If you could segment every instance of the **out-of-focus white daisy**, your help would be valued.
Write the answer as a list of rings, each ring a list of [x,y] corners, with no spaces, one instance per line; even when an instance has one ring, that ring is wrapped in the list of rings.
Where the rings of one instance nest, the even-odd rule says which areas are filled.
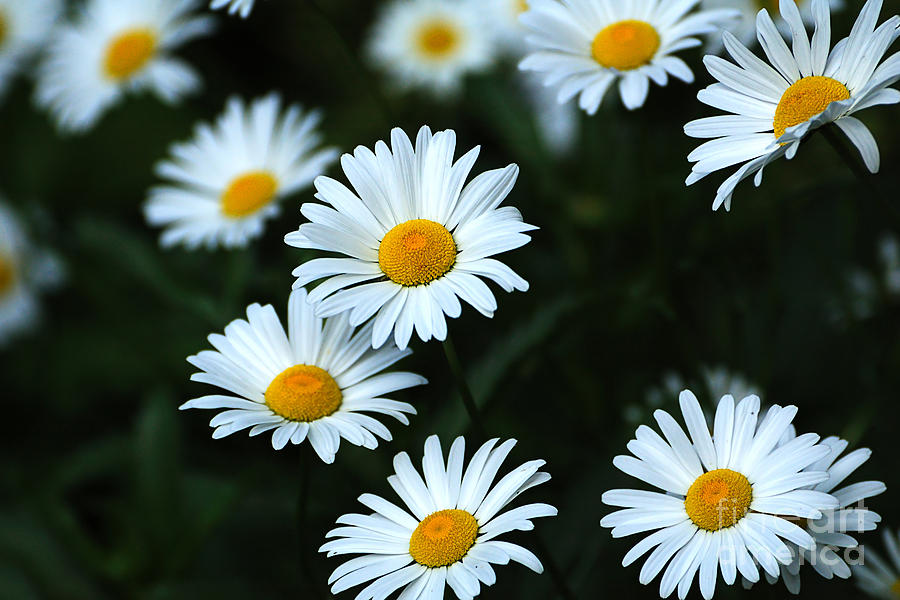
[[[487,23],[494,33],[495,40],[499,45],[501,50],[513,57],[520,58],[527,48],[526,37],[526,30],[519,19],[529,8],[529,0],[488,0],[486,4],[487,12]]]
[[[628,448],[635,456],[617,456],[613,462],[618,469],[663,491],[615,490],[604,493],[603,503],[624,508],[603,518],[600,525],[611,528],[614,538],[653,531],[632,548],[622,561],[625,567],[650,551],[640,573],[640,583],[648,584],[665,568],[660,585],[660,595],[667,598],[677,587],[679,599],[685,597],[699,571],[699,587],[704,598],[712,599],[720,570],[725,583],[732,586],[738,573],[753,583],[759,579],[757,561],[766,573],[777,577],[780,564],[790,564],[792,556],[786,541],[811,550],[816,546],[812,536],[789,519],[820,519],[824,511],[838,508],[838,502],[831,494],[806,488],[828,480],[828,472],[807,470],[830,452],[828,446],[817,444],[819,436],[808,433],[778,447],[798,408],[774,406],[758,424],[759,398],[751,395],[736,405],[731,395],[721,398],[715,416],[712,436],[697,398],[687,390],[679,398],[689,437],[669,414],[658,409],[654,415],[664,436],[646,426],[639,427]]]
[[[7,345],[15,336],[26,331],[36,325],[40,312],[37,295],[56,286],[62,281],[63,271],[57,258],[50,252],[34,247],[29,241],[19,220],[10,208],[0,199],[0,347]]]
[[[28,59],[46,42],[53,27],[61,14],[62,4],[61,0],[0,0],[0,98],[18,71],[22,62]]]
[[[859,587],[871,596],[888,600],[895,600],[900,597],[900,533],[896,534],[886,529],[883,533],[883,541],[888,554],[888,559],[884,558],[868,547],[864,551],[862,564],[853,565],[852,570]]]
[[[579,106],[590,114],[595,114],[610,86],[617,81],[624,106],[632,110],[643,106],[648,93],[650,81],[662,86],[667,85],[669,74],[688,83],[693,82],[693,72],[675,53],[702,43],[696,36],[713,32],[726,20],[735,14],[732,10],[691,12],[700,0],[531,0],[531,9],[520,17],[521,21],[529,30],[528,40],[532,51],[519,65],[521,69],[535,71],[544,74],[544,85],[557,87],[559,103],[579,95]]]
[[[217,10],[227,7],[228,14],[232,15],[239,14],[241,18],[247,18],[252,10],[254,5],[255,0],[211,0],[210,5],[210,9]]]
[[[182,244],[192,249],[202,245],[211,248],[220,245],[229,248],[246,245],[249,240],[261,235],[266,220],[278,214],[280,199],[308,185],[334,162],[338,153],[332,148],[320,149],[321,137],[316,130],[320,120],[319,112],[306,113],[296,104],[283,110],[278,94],[271,94],[246,106],[239,98],[231,98],[215,125],[199,124],[192,141],[173,145],[170,151],[173,158],[162,162],[155,168],[159,176],[168,180],[168,184],[151,189],[144,213],[150,224],[167,228],[160,238],[163,246]]]
[[[750,383],[743,374],[734,372],[723,366],[719,365],[714,367],[702,367],[701,372],[706,388],[711,398],[720,398],[726,395],[730,395],[736,398],[743,398],[759,392],[760,388]]]
[[[461,312],[460,298],[489,318],[497,308],[496,300],[482,278],[490,279],[507,291],[528,290],[528,283],[503,263],[490,257],[525,245],[531,238],[524,233],[537,228],[524,222],[516,207],[499,207],[514,186],[519,171],[516,165],[483,173],[465,184],[479,153],[478,146],[453,163],[457,135],[451,129],[433,134],[428,127],[420,128],[415,147],[401,129],[392,130],[390,148],[380,140],[373,151],[362,146],[342,157],[341,165],[355,192],[333,179],[321,176],[316,180],[317,198],[331,206],[308,202],[301,207],[302,214],[311,221],[285,237],[286,244],[345,255],[340,258],[314,258],[295,269],[296,287],[327,277],[309,296],[321,317],[349,311],[351,325],[361,324],[374,316],[372,345],[379,348],[392,334],[399,348],[406,348],[414,328],[422,341],[447,338],[446,316],[457,318]]]
[[[406,414],[416,414],[411,404],[383,398],[384,394],[427,383],[423,377],[409,372],[381,372],[410,353],[391,346],[375,351],[370,347],[371,326],[355,332],[344,315],[324,321],[316,317],[306,301],[306,291],[301,289],[293,292],[289,298],[287,335],[272,306],[249,305],[246,320],[237,319],[225,328],[225,335],[213,334],[208,339],[217,351],[203,351],[187,360],[200,370],[190,379],[220,387],[235,395],[209,395],[186,402],[179,408],[226,409],[211,420],[214,440],[250,428],[250,437],[273,429],[272,446],[279,451],[289,442],[296,445],[307,439],[324,462],[333,463],[342,438],[355,445],[375,449],[379,438],[389,441],[393,438],[386,426],[366,413],[384,414],[408,425]]]
[[[572,150],[578,140],[579,111],[574,99],[564,103],[557,102],[556,91],[542,84],[535,73],[522,73],[521,82],[528,103],[534,116],[538,132],[550,150],[557,155],[563,155]]]
[[[531,531],[534,527],[532,519],[557,515],[557,510],[548,504],[529,504],[500,512],[520,494],[550,479],[550,475],[539,470],[546,462],[537,459],[523,464],[492,485],[502,464],[516,442],[511,439],[497,446],[497,439],[490,440],[478,449],[464,470],[465,441],[459,436],[452,445],[445,463],[438,436],[431,436],[426,441],[423,462],[424,481],[404,451],[394,458],[395,475],[389,477],[388,482],[406,506],[406,510],[378,496],[363,493],[358,500],[375,513],[368,515],[347,513],[336,520],[341,526],[329,532],[326,537],[338,538],[323,545],[320,550],[331,556],[354,554],[362,555],[344,563],[334,571],[329,580],[333,594],[372,581],[356,596],[357,600],[383,599],[403,587],[398,599],[443,599],[445,586],[449,586],[460,600],[471,599],[479,595],[481,584],[492,585],[496,579],[492,564],[520,563],[540,574],[543,568],[537,557],[525,548],[495,538],[514,530]]]
[[[725,29],[735,35],[741,43],[749,46],[755,41],[757,32],[756,27],[757,13],[764,8],[772,14],[778,15],[778,0],[701,0],[701,7],[705,9],[734,8],[740,12],[739,18],[729,22]],[[807,25],[814,25],[811,0],[795,0],[804,21]],[[709,50],[718,52],[722,47],[721,30],[710,36]],[[776,24],[782,32],[790,35],[790,30],[786,22],[780,18],[776,18]],[[844,0],[829,0],[832,10],[837,10],[843,8]]]
[[[379,14],[368,43],[367,52],[373,64],[388,73],[398,88],[423,88],[439,95],[456,92],[467,74],[483,71],[493,62],[494,47],[489,29],[484,22],[483,7],[479,0],[394,0]]]
[[[882,237],[879,243],[879,256],[883,272],[884,285],[888,294],[893,297],[900,296],[900,243],[895,235],[889,234]]]
[[[832,436],[821,442],[831,450],[825,457],[806,468],[804,472],[826,471],[829,476],[827,480],[806,488],[832,494],[838,501],[838,510],[828,511],[818,520],[801,519],[798,524],[808,532],[816,542],[815,548],[811,550],[798,547],[790,541],[788,545],[794,557],[789,565],[781,565],[780,575],[789,591],[794,594],[799,594],[801,586],[800,570],[804,564],[811,565],[817,573],[829,580],[837,577],[845,579],[850,577],[851,569],[843,553],[858,546],[858,541],[850,534],[873,531],[881,520],[880,516],[867,508],[864,501],[886,491],[886,485],[880,481],[859,482],[836,489],[857,469],[871,457],[870,449],[858,449],[839,459],[849,443],[845,440]],[[779,442],[779,447],[790,443],[797,437],[792,425]],[[776,578],[766,574],[770,584],[775,582]]]
[[[125,93],[150,91],[167,103],[174,103],[200,87],[200,79],[193,69],[182,61],[173,57],[171,53],[186,42],[210,32],[213,24],[210,17],[194,15],[194,10],[199,7],[201,0],[87,0],[73,22],[56,30],[40,68],[35,97],[38,103],[50,110],[63,131],[78,132],[88,130],[99,120],[105,111],[120,100]]]
[[[714,138],[695,149],[687,158],[695,163],[686,184],[691,185],[713,172],[739,164],[740,168],[719,187],[713,205],[714,210],[723,205],[730,211],[732,193],[739,182],[754,175],[755,186],[761,185],[764,166],[783,156],[793,159],[803,138],[815,128],[834,122],[858,149],[868,169],[877,173],[880,161],[876,140],[863,123],[850,115],[873,105],[900,103],[900,92],[887,88],[900,77],[900,62],[893,57],[878,65],[886,51],[900,34],[900,17],[894,16],[876,28],[882,0],[867,0],[850,34],[830,51],[831,31],[830,14],[827,0],[811,0],[816,29],[810,42],[795,2],[786,0],[781,3],[781,14],[793,32],[793,50],[789,50],[767,11],[761,11],[756,22],[760,43],[772,66],[755,56],[732,35],[725,31],[723,38],[726,49],[737,65],[715,56],[706,56],[704,61],[709,71],[718,81],[700,92],[697,99],[708,105],[733,114],[710,117],[690,122],[684,128],[688,136],[699,138]]]

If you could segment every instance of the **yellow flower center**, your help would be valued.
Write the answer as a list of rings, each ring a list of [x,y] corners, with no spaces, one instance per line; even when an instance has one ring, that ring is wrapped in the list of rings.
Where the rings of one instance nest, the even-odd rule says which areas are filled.
[[[456,244],[450,232],[440,224],[426,219],[415,219],[397,225],[386,234],[380,244],[379,251],[379,264],[382,271],[393,281],[404,286],[416,286],[430,283],[448,273],[455,263],[457,254]]]
[[[426,24],[419,29],[416,40],[417,46],[421,53],[431,59],[442,59],[452,54],[457,48],[461,41],[461,35],[457,28],[451,23],[444,21],[436,20]]]
[[[263,171],[255,171],[240,176],[234,179],[226,189],[221,198],[222,211],[227,217],[238,218],[253,214],[268,204],[275,198],[278,187],[277,181],[270,173]]]
[[[824,111],[832,102],[845,100],[850,97],[850,92],[843,84],[831,78],[823,76],[811,76],[800,79],[785,91],[776,109],[773,126],[776,139],[781,137],[788,128],[802,123]]]
[[[336,382],[325,370],[313,365],[296,365],[285,370],[272,381],[265,393],[265,403],[273,412],[291,421],[311,422],[330,415],[338,410],[342,402],[342,393]]]
[[[449,566],[461,560],[474,545],[478,531],[478,523],[470,513],[457,509],[449,509],[436,512],[422,520],[412,534],[409,547],[410,554],[416,562],[430,568]]]
[[[653,26],[643,21],[635,20],[626,20],[609,25],[597,34],[592,45],[592,55],[597,62],[604,67],[625,71],[635,69],[650,62],[660,47],[661,41],[659,34]]]
[[[892,592],[895,596],[900,597],[900,579],[899,579],[892,585],[891,590]]]
[[[8,33],[8,27],[4,13],[0,10],[0,47],[2,47]]]
[[[528,11],[530,7],[529,8],[528,0],[516,0],[518,13],[520,14]]]
[[[155,33],[147,28],[129,30],[116,37],[107,48],[104,64],[106,74],[109,78],[119,81],[127,79],[142,69],[153,56],[157,47],[157,38]]]
[[[11,260],[1,255],[0,256],[0,296],[4,295],[12,289],[15,279],[15,269]]]
[[[740,473],[726,469],[719,469],[705,473],[696,479],[689,489],[685,502],[686,511],[692,521],[700,528],[709,531],[716,531],[733,526],[745,516],[749,510],[752,500],[752,486],[746,477]]]

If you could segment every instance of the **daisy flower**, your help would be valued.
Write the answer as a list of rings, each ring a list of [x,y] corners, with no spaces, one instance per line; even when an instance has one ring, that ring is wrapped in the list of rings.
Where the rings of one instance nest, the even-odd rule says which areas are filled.
[[[854,565],[853,572],[861,589],[873,597],[894,600],[900,597],[900,533],[896,534],[886,530],[883,534],[883,539],[889,558],[885,559],[875,552],[866,548],[864,555],[864,563]]]
[[[186,63],[171,56],[171,52],[185,43],[212,31],[212,21],[206,17],[191,14],[199,6],[200,0],[87,0],[74,21],[57,30],[47,49],[47,55],[39,68],[36,101],[51,112],[63,131],[80,132],[90,129],[110,107],[119,102],[124,94],[130,92],[151,91],[166,103],[172,104],[200,87],[200,78]]]
[[[239,14],[241,18],[247,18],[252,10],[254,5],[255,0],[211,0],[210,5],[210,9],[217,10],[227,7],[228,14],[232,15]]]
[[[412,352],[390,347],[375,351],[369,345],[370,327],[354,332],[344,316],[324,321],[316,317],[306,301],[306,291],[301,289],[291,293],[288,309],[288,332],[284,330],[272,306],[250,305],[247,310],[247,320],[237,319],[225,327],[225,335],[213,334],[208,338],[216,351],[203,351],[187,360],[200,370],[190,379],[220,387],[234,395],[210,395],[188,401],[179,408],[226,409],[211,420],[212,438],[217,439],[248,428],[250,437],[273,429],[272,446],[279,451],[289,442],[296,445],[307,439],[324,463],[333,463],[342,438],[355,445],[374,450],[378,444],[377,436],[389,442],[392,435],[382,423],[366,413],[389,415],[408,426],[407,414],[416,414],[411,404],[383,398],[384,394],[427,383],[423,377],[409,372],[381,372]]]
[[[0,0],[0,95],[1,97],[23,62],[37,52],[46,41],[62,10],[61,0]]]
[[[670,75],[689,83],[693,81],[693,71],[673,53],[702,44],[695,36],[713,32],[734,13],[729,10],[691,12],[700,0],[531,0],[530,9],[519,18],[532,34],[527,37],[533,51],[519,65],[520,69],[543,73],[545,85],[558,87],[558,102],[564,102],[579,95],[579,106],[590,114],[596,113],[609,87],[617,80],[622,101],[629,110],[640,108],[646,100],[650,81],[662,86],[666,85]]]
[[[726,32],[723,36],[725,47],[737,65],[715,56],[706,56],[704,60],[708,70],[718,81],[700,92],[697,99],[710,106],[731,113],[692,121],[685,126],[686,135],[697,138],[713,138],[693,151],[687,158],[694,164],[686,183],[691,185],[715,171],[743,163],[718,189],[713,205],[714,210],[723,205],[730,211],[732,193],[739,182],[754,175],[755,186],[761,185],[764,166],[783,156],[793,159],[803,138],[814,129],[833,122],[859,150],[868,169],[873,173],[878,171],[880,159],[876,140],[862,122],[849,115],[872,106],[900,102],[900,92],[887,88],[900,77],[900,64],[894,55],[879,66],[882,57],[900,33],[900,17],[894,16],[876,28],[882,0],[867,0],[848,38],[841,41],[829,52],[831,36],[830,14],[827,0],[811,0],[816,27],[810,43],[797,6],[793,1],[782,1],[781,13],[793,33],[793,50],[789,50],[767,11],[760,11],[757,22],[759,40],[772,66],[755,56],[732,35]]]
[[[394,0],[382,10],[374,26],[368,45],[367,52],[372,63],[389,74],[397,88],[424,88],[439,96],[458,91],[465,75],[485,70],[493,61],[493,46],[489,30],[482,21],[483,8],[478,0]]]
[[[739,18],[729,22],[726,29],[745,45],[751,45],[756,38],[756,19],[759,11],[765,9],[772,13],[778,13],[778,0],[701,0],[701,8],[706,9],[733,8],[739,11]],[[811,6],[811,0],[795,0],[804,22],[808,25],[814,25],[813,14]],[[721,31],[717,31],[710,36],[709,47],[710,51],[718,51],[722,48]],[[790,35],[790,30],[786,22],[781,19],[777,19],[776,24],[783,33]],[[830,0],[830,5],[833,11],[844,7],[843,0]]]
[[[679,399],[690,440],[672,416],[659,409],[654,415],[664,436],[646,426],[639,427],[628,448],[635,456],[617,456],[612,463],[620,470],[663,491],[617,490],[606,492],[601,499],[605,504],[624,508],[604,517],[600,525],[611,528],[614,538],[653,531],[627,552],[622,564],[627,566],[650,551],[639,576],[641,584],[647,584],[663,571],[659,594],[666,599],[677,587],[679,599],[685,597],[698,573],[700,591],[706,600],[713,597],[720,569],[725,584],[733,585],[738,572],[751,583],[759,580],[758,562],[766,573],[777,577],[780,565],[791,564],[792,556],[786,541],[808,550],[815,549],[815,538],[790,519],[821,519],[824,511],[838,508],[838,501],[828,493],[806,488],[828,481],[829,473],[825,470],[812,471],[809,467],[827,456],[830,447],[818,444],[819,436],[807,433],[779,447],[779,443],[797,412],[796,406],[774,406],[758,424],[759,398],[751,395],[736,405],[732,396],[726,394],[717,405],[712,436],[697,398],[688,390],[682,392]]]
[[[838,500],[838,510],[828,511],[818,520],[800,520],[799,524],[812,536],[816,543],[814,550],[803,549],[788,541],[793,558],[789,565],[781,565],[780,574],[788,590],[794,594],[799,594],[801,586],[799,572],[802,565],[809,564],[823,577],[830,580],[836,576],[845,579],[850,577],[852,570],[840,553],[848,549],[857,548],[858,542],[850,533],[860,533],[874,530],[882,517],[865,507],[864,501],[886,491],[885,483],[878,481],[857,482],[837,489],[850,475],[871,457],[870,449],[858,449],[840,457],[850,443],[837,437],[828,437],[821,442],[831,450],[826,456],[806,468],[804,472],[828,472],[828,479],[818,484],[805,488],[832,494]],[[784,446],[796,439],[796,433],[792,425],[784,434],[778,446]],[[776,578],[767,575],[772,584]]]
[[[21,223],[11,209],[0,200],[0,347],[7,345],[15,336],[35,326],[39,316],[38,294],[56,287],[62,279],[62,269],[56,257],[51,253],[33,246],[26,235]]]
[[[508,292],[528,289],[528,283],[503,263],[490,257],[514,249],[531,241],[526,232],[537,228],[525,223],[515,207],[498,207],[512,189],[518,174],[517,165],[485,172],[464,184],[480,152],[477,146],[453,163],[457,135],[450,129],[433,135],[429,127],[420,128],[415,147],[401,129],[392,130],[390,149],[382,140],[376,144],[374,152],[362,146],[342,157],[341,165],[355,192],[335,180],[321,176],[315,181],[316,197],[331,206],[306,202],[300,212],[311,221],[285,237],[287,245],[336,253],[346,257],[312,259],[294,270],[296,288],[321,278],[329,278],[310,293],[310,301],[318,304],[317,315],[325,317],[348,311],[351,325],[359,325],[374,316],[372,344],[378,349],[392,334],[398,346],[406,349],[414,328],[422,341],[446,339],[447,327],[445,315],[455,319],[461,312],[460,298],[489,318],[497,308],[495,297],[481,278],[492,280]]]
[[[472,599],[480,593],[481,584],[492,585],[496,579],[492,564],[520,563],[539,574],[544,569],[537,557],[525,548],[495,538],[514,530],[531,531],[534,527],[532,519],[557,515],[557,510],[548,504],[529,504],[501,512],[519,494],[550,479],[549,474],[539,471],[546,461],[538,460],[527,462],[503,477],[492,487],[500,467],[517,441],[511,439],[497,446],[498,439],[490,440],[478,449],[464,470],[465,441],[461,436],[453,442],[445,464],[438,436],[431,436],[426,440],[423,463],[424,480],[415,469],[407,453],[401,452],[394,457],[395,474],[389,477],[388,482],[406,506],[407,510],[373,494],[362,494],[358,500],[375,513],[342,515],[337,521],[341,526],[329,532],[326,537],[337,538],[324,544],[319,550],[330,556],[353,554],[362,555],[342,563],[329,578],[332,594],[372,581],[356,596],[356,600],[383,599],[403,587],[398,599],[408,600],[421,599],[438,600],[444,597],[444,587],[449,585],[459,600]]]
[[[519,57],[527,50],[526,35],[526,30],[518,18],[529,9],[529,0],[488,0],[487,4],[488,16],[488,25],[493,31],[495,40],[502,50],[512,56]]]
[[[320,115],[316,112],[306,113],[296,104],[282,110],[280,96],[272,94],[246,105],[238,98],[229,99],[223,114],[214,125],[199,124],[191,141],[172,145],[170,158],[157,165],[156,172],[168,182],[151,190],[144,211],[150,225],[166,227],[160,241],[163,246],[182,244],[188,248],[224,246],[230,248],[246,245],[248,241],[261,235],[265,221],[279,214],[279,200],[310,184],[317,175],[328,168],[338,156],[334,149],[318,149],[322,138],[317,131]]]

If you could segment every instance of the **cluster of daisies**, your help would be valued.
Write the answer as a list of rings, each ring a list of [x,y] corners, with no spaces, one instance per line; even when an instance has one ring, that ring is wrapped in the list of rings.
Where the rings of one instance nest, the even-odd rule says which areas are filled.
[[[503,205],[519,176],[516,164],[473,175],[479,148],[457,155],[456,133],[423,127],[412,137],[396,128],[387,139],[342,155],[322,142],[319,112],[286,103],[275,93],[249,102],[233,97],[215,123],[202,123],[155,168],[161,182],[150,190],[144,209],[147,222],[162,229],[162,246],[241,248],[261,235],[283,199],[311,185],[317,201],[302,204],[303,225],[283,238],[288,246],[324,254],[298,265],[284,324],[272,306],[253,304],[188,362],[198,369],[191,379],[218,388],[218,393],[191,399],[180,408],[214,410],[212,437],[268,434],[275,450],[306,442],[325,464],[335,463],[342,441],[371,450],[392,439],[388,417],[408,426],[414,405],[387,397],[427,383],[419,374],[389,369],[409,354],[413,333],[423,342],[448,338],[448,319],[460,317],[464,302],[488,318],[498,309],[491,283],[508,292],[528,290],[528,282],[496,257],[527,244],[534,229],[514,206]],[[832,45],[829,1],[780,0],[778,19],[746,0],[395,0],[378,15],[366,53],[400,87],[420,87],[444,96],[459,89],[465,76],[488,68],[500,51],[521,60],[522,83],[544,106],[571,102],[594,115],[613,85],[628,110],[644,106],[652,83],[666,86],[670,76],[690,84],[694,74],[678,53],[707,41],[733,59],[708,54],[703,62],[716,82],[699,93],[699,101],[727,113],[687,123],[686,134],[709,140],[692,152],[689,185],[718,170],[741,165],[720,187],[713,207],[729,207],[735,186],[749,176],[760,186],[764,167],[781,156],[794,157],[801,141],[818,127],[833,123],[852,141],[873,173],[880,163],[872,133],[852,115],[866,107],[900,102],[898,54],[881,61],[900,33],[900,16],[878,24],[882,0],[867,0],[849,36]],[[656,490],[621,489],[604,493],[603,502],[618,509],[601,520],[614,537],[643,535],[622,561],[627,566],[646,555],[638,579],[645,585],[660,576],[660,596],[685,598],[695,579],[704,598],[712,598],[718,582],[751,586],[764,577],[799,591],[801,566],[809,564],[824,578],[848,578],[855,568],[867,591],[897,593],[897,569],[877,558],[858,566],[847,553],[881,521],[864,503],[886,489],[881,481],[846,482],[869,457],[868,449],[848,452],[845,439],[796,433],[796,406],[761,408],[759,397],[723,395],[710,422],[693,393],[683,391],[679,399],[686,430],[664,410],[653,413],[661,433],[643,424],[614,465]],[[404,451],[396,455],[388,482],[404,506],[368,493],[358,499],[371,513],[342,515],[321,550],[331,556],[352,555],[328,579],[333,593],[364,585],[356,599],[439,600],[448,586],[460,600],[472,599],[497,579],[493,566],[516,562],[539,573],[544,568],[532,551],[499,538],[558,512],[546,503],[509,506],[522,492],[550,480],[539,459],[498,476],[516,441],[491,439],[466,459],[464,438],[454,439],[446,455],[436,435],[425,442],[421,474]],[[35,97],[65,132],[86,132],[127,94],[146,90],[173,104],[202,85],[197,72],[175,54],[179,47],[214,30],[200,0],[86,0],[78,13],[64,19],[61,1],[0,0],[0,87],[23,62],[40,55]],[[35,264],[42,262],[8,212],[0,209],[0,332],[28,322],[35,291],[52,282]],[[209,7],[248,18],[254,0],[212,0]],[[558,118],[547,130],[571,138],[571,128]],[[766,61],[746,48],[755,32]],[[344,181],[323,175],[339,160]],[[897,540],[887,535],[888,550],[898,563]]]

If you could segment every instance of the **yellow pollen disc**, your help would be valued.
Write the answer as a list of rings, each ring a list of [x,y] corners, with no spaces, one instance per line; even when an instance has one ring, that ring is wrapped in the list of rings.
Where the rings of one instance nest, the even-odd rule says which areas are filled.
[[[15,270],[12,261],[0,255],[0,295],[3,295],[12,289],[15,279]]]
[[[626,20],[609,25],[599,32],[592,43],[592,56],[603,67],[616,69],[622,71],[632,70],[649,63],[659,49],[661,42],[660,36],[653,26],[643,21],[635,20]]]
[[[517,9],[520,14],[528,11],[530,7],[529,8],[528,0],[516,0],[517,4]]]
[[[286,419],[294,421],[311,422],[330,415],[338,410],[342,402],[342,393],[336,382],[325,370],[313,365],[296,365],[285,370],[272,381],[265,393],[265,403],[273,412]]]
[[[410,555],[419,564],[432,568],[448,566],[460,561],[474,545],[478,531],[478,523],[470,513],[456,509],[449,509],[433,513],[421,521],[411,536],[409,548]]]
[[[226,216],[237,218],[253,214],[271,202],[276,196],[278,185],[276,180],[269,172],[257,171],[244,174],[234,179],[226,189],[221,198],[222,211]]]
[[[823,76],[811,76],[800,79],[785,91],[776,109],[773,126],[776,139],[781,137],[788,128],[802,123],[824,111],[832,102],[845,100],[850,98],[850,92],[845,86],[836,80]]]
[[[382,271],[393,281],[404,286],[416,286],[430,283],[448,273],[455,263],[457,254],[456,244],[450,232],[444,227],[436,222],[424,219],[416,219],[399,224],[390,230],[381,241],[379,249],[379,264]]]
[[[456,50],[460,43],[460,34],[457,28],[451,23],[440,21],[433,21],[422,26],[417,33],[416,43],[421,53],[432,59],[440,59],[445,58]]]
[[[696,479],[689,489],[685,502],[686,511],[692,521],[699,527],[708,531],[716,531],[733,526],[745,516],[749,510],[752,500],[752,486],[746,477],[740,473],[727,469],[719,469],[705,473]]]
[[[8,30],[8,26],[6,20],[2,11],[0,11],[0,47],[2,47],[5,40],[7,36]]]
[[[115,80],[123,80],[130,77],[142,69],[155,53],[157,45],[157,39],[155,33],[148,29],[132,29],[121,34],[114,39],[107,48],[104,64],[105,72],[108,77]]]
[[[892,585],[891,590],[895,596],[900,597],[900,579],[899,579]]]

